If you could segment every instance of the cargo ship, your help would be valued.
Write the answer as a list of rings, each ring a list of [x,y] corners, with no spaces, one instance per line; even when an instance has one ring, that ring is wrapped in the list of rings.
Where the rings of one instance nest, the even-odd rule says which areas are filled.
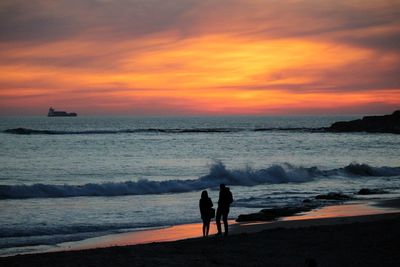
[[[77,115],[77,113],[70,113],[63,111],[56,111],[54,108],[50,107],[47,115],[49,117],[76,117]]]

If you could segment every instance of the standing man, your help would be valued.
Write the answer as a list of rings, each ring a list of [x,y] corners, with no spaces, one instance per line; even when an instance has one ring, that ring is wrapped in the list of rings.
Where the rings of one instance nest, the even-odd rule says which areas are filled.
[[[228,216],[230,205],[233,201],[232,193],[230,192],[229,188],[224,185],[226,184],[220,184],[220,190],[219,195],[218,206],[216,214],[216,222],[218,231],[218,235],[221,236],[222,235],[221,226],[221,221],[220,223],[221,215],[224,225],[225,232],[224,235],[227,236],[228,234]]]

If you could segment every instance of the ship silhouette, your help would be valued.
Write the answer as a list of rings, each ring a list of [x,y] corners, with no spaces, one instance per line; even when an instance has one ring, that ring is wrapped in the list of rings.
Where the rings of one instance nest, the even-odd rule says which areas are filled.
[[[77,115],[77,113],[70,113],[63,111],[57,111],[52,107],[50,107],[47,115],[49,117],[76,117]]]

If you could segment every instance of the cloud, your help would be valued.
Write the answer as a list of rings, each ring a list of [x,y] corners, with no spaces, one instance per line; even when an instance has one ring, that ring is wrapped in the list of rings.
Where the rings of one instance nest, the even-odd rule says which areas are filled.
[[[138,37],[149,34],[160,32],[179,27],[181,15],[194,4],[195,0],[176,0],[172,1],[152,0],[129,0],[107,1],[85,0],[87,1],[67,0],[54,1],[44,0],[33,0],[29,1],[19,0],[3,0],[0,6],[0,41],[5,42],[19,41],[32,42],[45,42],[65,39],[75,37],[94,39],[106,39],[120,40]]]
[[[400,21],[400,1],[381,1],[375,0],[363,1],[362,5],[356,1],[340,1],[328,0],[323,2],[310,0],[296,1],[277,1],[273,0],[265,1],[229,0],[212,1],[178,0],[165,1],[161,0],[119,0],[111,1],[89,0],[82,1],[74,0],[61,0],[57,1],[41,0],[3,0],[0,6],[0,31],[1,41],[39,41],[58,40],[78,36],[82,38],[124,40],[162,32],[173,32],[183,38],[211,34],[231,34],[257,36],[264,38],[311,37],[329,36],[335,33],[389,25],[398,25]]]
[[[344,43],[370,49],[387,53],[387,52],[391,52],[400,55],[400,23],[397,27],[393,27],[393,29],[388,30],[380,32],[376,32],[368,33],[362,35],[358,34],[350,34],[337,38],[338,41]]]
[[[306,93],[319,92],[333,92],[338,93],[364,91],[394,90],[395,91],[400,89],[400,80],[398,76],[400,72],[400,60],[385,57],[380,58],[379,54],[363,60],[347,63],[337,68],[317,68],[311,67],[282,69],[274,73],[268,73],[263,81],[253,86],[242,86],[242,88],[256,89],[260,90],[277,89],[293,92],[302,92]],[[309,77],[307,82],[299,83],[295,80],[299,80],[303,77]],[[287,82],[288,78],[295,82],[289,83]]]
[[[352,110],[348,100],[339,97],[330,104],[328,99],[335,95],[367,98],[354,104],[364,108],[373,107],[371,98],[376,97],[389,106],[399,103],[393,100],[400,90],[400,1],[369,0],[365,1],[265,0],[203,0],[59,0],[2,0],[0,4],[0,90],[3,108],[18,105],[37,109],[49,102],[60,103],[63,98],[75,108],[88,103],[110,112],[113,108],[121,113],[128,112],[143,114],[156,112],[218,114],[238,107],[249,112],[277,112],[287,105],[296,105],[297,110],[306,110],[306,96],[324,100],[320,110],[342,107]],[[34,101],[29,102],[30,95]]]
[[[17,1],[3,1],[0,5],[0,42],[13,42],[17,41],[22,42],[43,42],[69,37],[77,32],[78,26],[74,21],[62,16],[58,18],[57,14],[45,13],[44,11],[48,9],[45,3],[49,1]],[[45,10],[41,10],[42,7]]]

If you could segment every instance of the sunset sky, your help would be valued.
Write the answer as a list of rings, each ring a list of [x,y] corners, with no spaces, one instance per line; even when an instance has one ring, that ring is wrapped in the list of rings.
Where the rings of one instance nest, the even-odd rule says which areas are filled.
[[[389,113],[400,108],[400,0],[307,0],[56,0],[0,0],[0,115],[45,115],[49,106],[85,115],[286,115],[311,114],[376,114]]]

